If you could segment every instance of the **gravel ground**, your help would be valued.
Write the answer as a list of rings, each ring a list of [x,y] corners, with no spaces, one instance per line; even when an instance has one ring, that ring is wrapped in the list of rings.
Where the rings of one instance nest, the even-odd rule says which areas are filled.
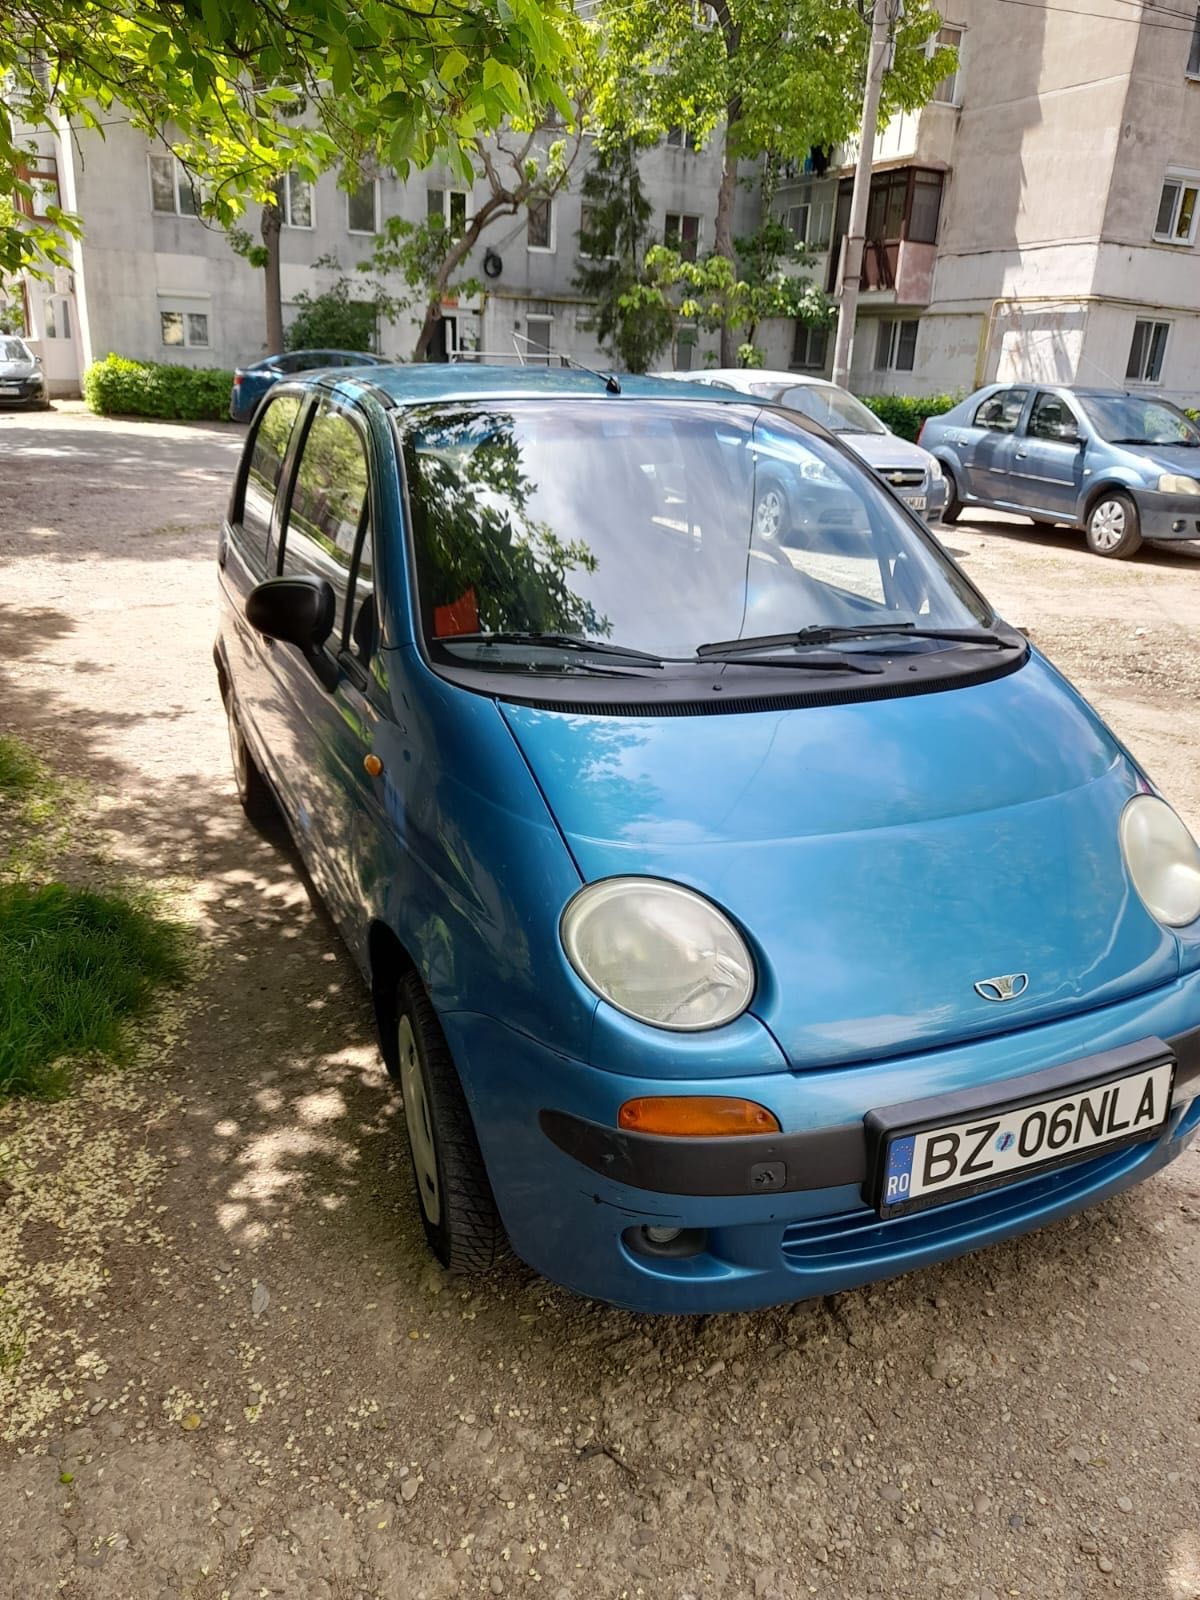
[[[67,405],[48,417],[0,416],[0,719],[89,789],[75,852],[91,872],[132,874],[163,886],[194,926],[197,978],[146,1034],[139,1071],[87,1078],[67,1102],[0,1110],[0,1597],[82,1600],[529,1596],[566,1600],[914,1596],[1200,1596],[1200,1156],[1075,1220],[986,1253],[854,1294],[750,1316],[656,1322],[577,1299],[517,1268],[467,1290],[429,1264],[410,1195],[397,1108],[373,1048],[367,1000],[325,917],[310,901],[285,841],[252,832],[235,804],[212,665],[215,530],[242,436],[238,429],[98,421]],[[948,542],[985,589],[1092,696],[1197,827],[1200,823],[1196,758],[1200,552],[1149,550],[1132,565],[1098,562],[1074,539],[995,519],[947,530]]]

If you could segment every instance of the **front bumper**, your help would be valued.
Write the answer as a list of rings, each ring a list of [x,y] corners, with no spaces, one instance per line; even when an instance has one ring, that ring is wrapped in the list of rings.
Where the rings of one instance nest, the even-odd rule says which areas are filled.
[[[47,399],[47,390],[44,378],[7,381],[0,379],[0,406],[44,405]]]
[[[786,1072],[664,1083],[601,1070],[557,1055],[488,1017],[456,1012],[442,1018],[467,1093],[500,1212],[516,1253],[543,1275],[578,1292],[640,1311],[686,1313],[743,1310],[840,1292],[1006,1239],[1077,1211],[1150,1175],[1179,1155],[1200,1124],[1200,973],[1145,996],[1037,1028],[907,1058],[798,1074]],[[863,1197],[870,1174],[862,1121],[871,1109],[995,1084],[997,1100],[1016,1091],[1011,1081],[1150,1037],[1167,1040],[1178,1060],[1173,1106],[1164,1132],[1153,1141],[1115,1149],[975,1195],[883,1221]],[[660,1176],[649,1187],[646,1165],[614,1166],[562,1148],[562,1119],[615,1131],[618,1107],[629,1097],[667,1090],[674,1093],[738,1094],[773,1109],[784,1133],[763,1138],[785,1146],[786,1187],[755,1188],[750,1169],[762,1165],[773,1185],[779,1163],[743,1161],[739,1179],[704,1182],[704,1151],[690,1174],[683,1141],[674,1141],[675,1178]],[[704,1230],[703,1248],[693,1255],[645,1255],[636,1243],[644,1226]]]
[[[1138,508],[1143,538],[1155,540],[1200,539],[1200,495],[1164,494],[1149,490],[1135,490],[1134,495]]]

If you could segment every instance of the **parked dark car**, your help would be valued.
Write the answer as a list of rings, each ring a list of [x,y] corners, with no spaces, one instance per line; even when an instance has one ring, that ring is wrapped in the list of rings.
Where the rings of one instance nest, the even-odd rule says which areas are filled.
[[[255,415],[220,537],[217,667],[241,804],[254,816],[278,806],[373,995],[383,1058],[400,1085],[420,1215],[432,1249],[456,1271],[486,1268],[507,1243],[534,1268],[580,1292],[644,1311],[714,1312],[829,1295],[1024,1232],[1132,1185],[1178,1156],[1200,1128],[1200,852],[1186,827],[1100,720],[854,453],[809,418],[725,388],[532,369],[425,364],[283,381]],[[784,487],[785,524],[767,539],[753,516],[764,477]]]
[[[11,406],[17,405],[43,408],[48,404],[46,383],[40,359],[18,335],[0,335],[0,405]]]
[[[1145,393],[1022,383],[990,385],[924,425],[920,441],[941,462],[951,492],[943,519],[953,523],[965,507],[978,506],[1025,514],[1037,524],[1064,524],[1084,530],[1091,551],[1110,558],[1132,557],[1144,539],[1171,540],[1200,538],[1200,431],[1174,404]]]
[[[234,421],[249,422],[263,396],[281,378],[315,370],[347,368],[388,364],[387,358],[370,353],[323,349],[292,351],[269,356],[255,363],[237,367],[233,379],[230,408],[230,416]]]

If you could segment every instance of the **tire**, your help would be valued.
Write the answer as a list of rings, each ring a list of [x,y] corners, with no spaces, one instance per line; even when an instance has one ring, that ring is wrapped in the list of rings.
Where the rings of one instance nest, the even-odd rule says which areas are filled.
[[[269,820],[277,814],[277,806],[273,792],[250,752],[236,715],[232,694],[226,693],[225,703],[232,767],[239,800],[247,817],[256,823]]]
[[[778,479],[768,476],[760,490],[754,512],[753,537],[755,541],[779,544],[788,522],[790,509],[788,498],[783,486]]]
[[[437,1016],[417,975],[409,972],[398,984],[395,1008],[395,1048],[418,1205],[427,1241],[439,1261],[449,1270],[463,1275],[486,1272],[507,1254],[507,1244],[461,1084]]]
[[[1112,559],[1127,559],[1140,549],[1142,542],[1138,509],[1132,497],[1122,490],[1103,491],[1088,511],[1085,527],[1088,547],[1094,554]]]
[[[942,465],[947,491],[947,499],[941,515],[941,522],[952,525],[957,523],[964,509],[958,493],[956,482],[953,473],[943,462]]]

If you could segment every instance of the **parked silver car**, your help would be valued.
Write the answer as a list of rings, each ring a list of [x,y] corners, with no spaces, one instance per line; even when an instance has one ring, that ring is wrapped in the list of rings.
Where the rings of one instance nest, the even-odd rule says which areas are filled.
[[[940,417],[927,420],[921,441],[941,462],[951,493],[944,520],[954,522],[966,506],[980,506],[1025,514],[1038,525],[1066,524],[1084,530],[1089,548],[1098,555],[1122,559],[1136,553],[1144,538],[1168,540],[1200,538],[1200,431],[1179,408],[1155,396],[1112,389],[1080,389],[1032,384],[1003,384],[983,388]]]
[[[856,454],[914,511],[933,523],[941,518],[947,492],[940,465],[928,451],[892,433],[882,421],[851,393],[826,379],[786,372],[753,368],[717,369],[655,374],[733,389],[805,414],[839,437]]]
[[[0,405],[28,405],[41,408],[48,404],[45,378],[40,360],[23,339],[17,336],[0,334]]]

